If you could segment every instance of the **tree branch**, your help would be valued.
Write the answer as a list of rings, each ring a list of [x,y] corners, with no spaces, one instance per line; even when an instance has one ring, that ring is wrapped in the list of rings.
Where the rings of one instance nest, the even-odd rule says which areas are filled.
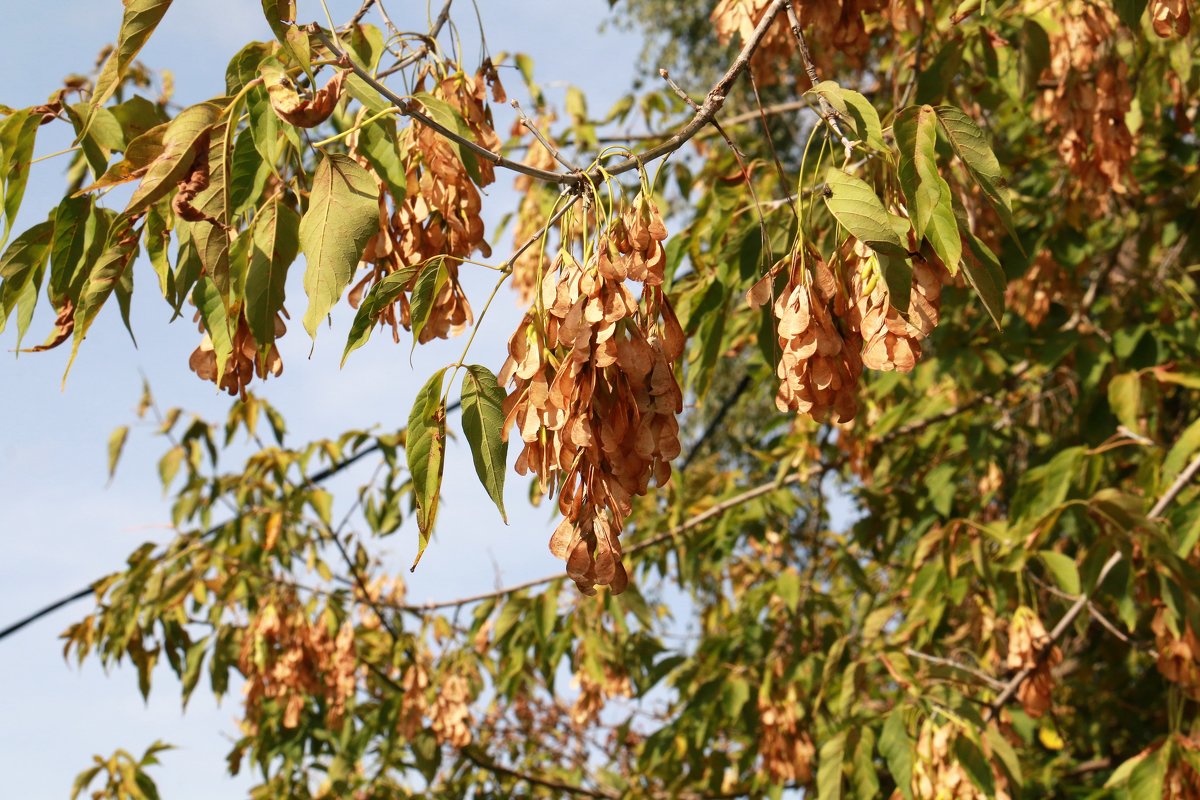
[[[1200,455],[1197,455],[1153,506],[1148,515],[1151,518],[1159,517],[1200,470]],[[1084,592],[1077,596],[1074,603],[1049,633],[1046,645],[1041,652],[1050,652],[1049,646],[1058,640],[1075,620],[1087,607],[1090,600],[1090,593]],[[1021,684],[1035,671],[1036,667],[1030,668],[1023,668],[1010,678],[1000,693],[990,705],[985,716],[985,722],[992,720],[1003,706],[1015,695]],[[1123,553],[1117,550],[1103,565],[1097,577],[1093,591],[1099,588],[1110,573],[1123,559]]]
[[[791,0],[787,0],[786,5],[790,28],[793,35],[797,42],[801,58],[812,87],[816,87],[820,81],[805,39],[800,21]],[[848,160],[853,150],[853,145],[842,130],[838,122],[838,113],[821,94],[817,94],[818,104],[816,110],[818,114],[833,133],[838,137],[844,148]]]
[[[481,768],[490,772],[509,776],[535,785],[568,793],[574,795],[608,800],[617,798],[618,795],[577,785],[570,784],[553,779],[527,773],[498,763],[488,758],[471,745],[460,749],[464,757]]]

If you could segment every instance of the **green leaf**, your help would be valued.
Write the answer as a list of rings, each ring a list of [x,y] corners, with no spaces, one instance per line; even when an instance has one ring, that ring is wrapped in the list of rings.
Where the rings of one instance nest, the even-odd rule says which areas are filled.
[[[937,116],[954,150],[978,185],[1019,248],[1021,243],[1014,226],[1011,209],[1006,191],[1006,183],[997,160],[983,133],[971,118],[958,108],[943,105],[936,108]]]
[[[130,221],[126,220],[109,230],[104,251],[87,277],[80,292],[79,303],[74,315],[74,336],[71,354],[64,372],[64,383],[70,370],[79,348],[97,314],[122,279],[125,272],[137,254],[140,231],[133,230]]]
[[[192,296],[195,305],[212,343],[216,360],[217,373],[216,382],[219,387],[223,378],[228,361],[233,352],[233,335],[227,311],[222,297],[211,280],[206,277],[196,283]]]
[[[418,552],[412,566],[414,571],[427,546],[436,516],[444,466],[445,406],[442,396],[442,386],[445,372],[444,368],[434,373],[417,395],[409,417],[405,449],[416,503],[419,534]]]
[[[1022,785],[1024,780],[1019,759],[1013,747],[996,726],[990,724],[985,731],[984,737],[993,755],[998,757],[1008,773],[1011,780],[1018,788]]]
[[[18,351],[30,323],[37,303],[54,232],[54,224],[51,219],[34,226],[17,237],[0,258],[0,333],[5,329],[9,317],[15,308],[17,312],[17,347]]]
[[[963,259],[962,266],[968,280],[998,329],[1003,330],[1001,322],[1005,308],[1006,277],[998,259],[988,246],[970,231],[964,212],[960,213],[960,209],[956,207],[955,212],[963,240],[968,245],[969,257]]]
[[[110,482],[115,475],[116,468],[129,434],[129,426],[118,426],[110,435],[107,446],[108,454],[108,475]]]
[[[177,445],[171,448],[160,460],[158,464],[158,470],[165,495],[181,467],[184,455],[183,446]]]
[[[34,114],[30,108],[11,114],[0,126],[0,151],[3,155],[3,208],[4,224],[3,233],[0,237],[0,248],[6,243],[10,234],[23,198],[28,180],[37,131],[40,124],[40,115]]]
[[[432,313],[436,300],[449,277],[444,258],[436,257],[426,262],[418,275],[410,300],[410,322],[413,339],[412,347],[414,351],[422,332]]]
[[[908,251],[889,222],[888,215],[875,191],[867,183],[836,168],[829,168],[825,180],[827,189],[825,201],[831,213],[853,236],[877,252],[899,258],[907,258]]]
[[[96,109],[103,105],[115,92],[123,80],[130,66],[171,5],[171,0],[125,0],[125,9],[116,47],[107,60],[96,82],[91,99],[92,108]]]
[[[860,800],[872,800],[880,795],[880,785],[874,760],[875,736],[873,729],[864,727],[860,732],[859,740],[856,746],[853,758],[853,783],[856,797]]]
[[[299,243],[308,261],[303,284],[310,303],[302,321],[305,328],[314,339],[319,325],[339,299],[349,283],[367,242],[378,229],[379,221],[377,185],[368,172],[347,155],[325,153],[315,173],[308,207],[299,224]]]
[[[937,124],[936,112],[930,105],[905,108],[895,119],[894,131],[900,154],[899,172],[900,182],[907,200],[913,226],[918,239],[926,238],[952,275],[957,274],[962,255],[962,241],[955,218],[950,187],[938,172],[936,158]]]
[[[462,419],[463,429],[470,446],[475,467],[478,477],[499,510],[503,520],[508,523],[503,501],[504,480],[506,475],[508,442],[503,437],[504,418],[503,405],[506,393],[498,384],[496,376],[483,366],[474,365],[467,367],[462,386]]]
[[[854,138],[879,152],[888,152],[889,148],[884,140],[882,128],[878,112],[866,97],[857,91],[845,88],[833,81],[826,80],[819,83],[808,91],[823,97],[853,129]]]
[[[903,708],[898,707],[888,714],[879,739],[878,747],[899,790],[906,800],[912,800],[912,774],[914,758],[914,750],[912,741],[907,730]]]
[[[1127,786],[1130,800],[1160,800],[1163,796],[1164,785],[1169,764],[1167,743],[1163,745],[1138,762],[1132,769]]]
[[[407,175],[402,162],[397,138],[395,121],[388,117],[376,120],[360,129],[358,150],[384,182],[397,203],[402,202],[406,195]]]
[[[958,735],[953,744],[954,756],[967,773],[970,779],[985,796],[991,797],[995,795],[995,779],[990,764],[984,754],[974,742],[965,735]]]
[[[820,748],[818,757],[817,784],[817,800],[839,800],[842,793],[842,785],[844,753],[847,735],[847,731],[842,731],[823,742]]]
[[[129,144],[122,159],[109,166],[95,182],[76,193],[81,194],[126,183],[139,179],[155,160],[162,155],[164,148],[163,139],[169,125],[165,123],[154,127],[138,136]]]
[[[395,302],[406,290],[410,282],[420,268],[419,266],[409,266],[389,274],[375,284],[362,300],[353,321],[341,362],[343,367],[350,353],[362,346],[368,341],[378,318],[385,308]]]
[[[1010,506],[1010,514],[1015,519],[1036,523],[1062,505],[1077,474],[1085,453],[1083,447],[1073,447],[1061,451],[1045,464],[1030,469],[1021,477]]]
[[[245,288],[245,315],[250,332],[260,347],[266,347],[275,340],[275,317],[284,305],[287,270],[298,256],[300,217],[278,194],[259,210],[253,225],[253,242]]]
[[[185,109],[168,124],[162,135],[162,150],[149,165],[123,214],[130,216],[137,214],[175,190],[178,182],[186,176],[199,150],[220,114],[221,108],[216,102],[205,102]]]
[[[1183,433],[1168,453],[1163,463],[1160,481],[1160,485],[1164,491],[1173,483],[1194,454],[1200,447],[1200,419],[1196,419]]]
[[[1060,589],[1070,595],[1075,596],[1081,593],[1081,583],[1078,568],[1074,560],[1066,555],[1055,551],[1043,550],[1038,555],[1051,573]]]
[[[106,235],[104,219],[93,213],[93,201],[91,197],[65,198],[54,212],[54,236],[50,254],[51,272],[48,287],[48,295],[52,304],[58,309],[66,298],[76,299],[78,295],[80,278],[85,275],[86,253],[94,247],[94,241]],[[102,229],[97,237],[97,227]]]

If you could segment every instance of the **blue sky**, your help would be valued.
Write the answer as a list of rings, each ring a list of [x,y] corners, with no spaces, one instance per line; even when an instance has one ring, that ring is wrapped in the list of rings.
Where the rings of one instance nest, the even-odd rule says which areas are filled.
[[[59,384],[69,348],[12,359],[13,333],[0,337],[0,420],[0,626],[121,566],[126,555],[144,541],[168,538],[168,504],[161,496],[155,466],[164,448],[148,429],[134,427],[116,481],[105,487],[106,440],[113,427],[131,423],[144,372],[162,406],[180,406],[219,419],[227,407],[225,397],[189,372],[186,361],[199,336],[188,319],[166,326],[169,315],[144,259],[135,264],[134,348],[113,307],[102,312],[80,353],[64,391]],[[0,770],[5,776],[4,796],[30,799],[67,797],[73,777],[97,754],[123,747],[138,754],[156,738],[178,745],[154,773],[165,799],[239,796],[250,783],[225,777],[223,764],[240,697],[233,693],[220,708],[199,689],[184,716],[170,673],[160,668],[149,703],[142,703],[131,668],[105,675],[94,661],[80,668],[63,662],[58,633],[89,610],[82,602],[0,643]],[[402,426],[417,390],[432,371],[457,358],[462,341],[419,348],[410,366],[407,341],[396,347],[382,334],[337,367],[350,318],[344,305],[334,316],[334,329],[322,329],[314,347],[297,322],[304,309],[299,263],[292,271],[287,304],[294,321],[281,343],[284,377],[256,388],[287,416],[292,443],[375,424],[389,430]],[[527,507],[524,482],[509,478],[510,526],[505,527],[476,479],[466,448],[455,444],[448,451],[446,490],[437,534],[415,575],[407,576],[416,541],[408,528],[383,543],[385,559],[407,578],[412,600],[445,599],[549,573],[562,567],[548,552],[549,512]],[[492,52],[527,52],[535,59],[539,81],[557,101],[569,82],[585,90],[592,108],[602,112],[630,87],[641,42],[611,28],[597,32],[608,11],[607,0],[477,0]],[[58,0],[42,3],[4,1],[6,44],[0,51],[0,102],[16,108],[43,102],[67,73],[89,71],[100,48],[115,37],[122,9],[118,0]],[[150,66],[174,71],[177,101],[190,104],[222,92],[226,61],[246,40],[271,38],[255,0],[177,0],[141,57]],[[16,231],[43,219],[61,196],[66,158],[36,164]],[[520,314],[511,294],[496,303],[472,349],[471,360],[497,368]],[[503,175],[484,200],[489,229],[514,205],[510,179]],[[459,0],[455,13],[469,65],[478,55],[475,17],[468,0]],[[426,28],[424,3],[390,1],[388,8],[401,29]],[[70,133],[59,122],[40,130],[37,156],[70,146]],[[466,289],[478,308],[490,287],[492,273],[466,270]],[[52,318],[43,304],[27,338],[38,341],[50,329]],[[299,0],[299,20],[323,20],[318,0]],[[348,19],[359,2],[329,1],[335,20]],[[366,479],[367,466],[339,484],[345,490]],[[498,131],[507,132],[512,112],[498,108]],[[524,100],[515,74],[506,81],[510,94]]]

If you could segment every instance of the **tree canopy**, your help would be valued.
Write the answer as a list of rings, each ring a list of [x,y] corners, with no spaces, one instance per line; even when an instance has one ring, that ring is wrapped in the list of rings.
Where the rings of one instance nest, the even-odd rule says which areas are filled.
[[[128,317],[134,282],[200,327],[190,370],[233,398],[223,420],[159,408],[148,386],[139,405],[165,443],[158,471],[171,500],[173,539],[131,552],[126,567],[81,591],[95,606],[63,635],[68,657],[134,665],[146,694],[156,664],[166,662],[190,695],[242,687],[240,734],[225,766],[258,774],[254,797],[755,797],[874,798],[1200,798],[1200,414],[1200,243],[1191,238],[1200,191],[1199,71],[1188,0],[719,0],[713,3],[612,0],[615,15],[645,35],[647,77],[614,108],[600,113],[575,89],[555,108],[538,83],[572,76],[540,74],[528,55],[491,52],[465,0],[434,4],[425,30],[405,31],[379,0],[365,0],[350,20],[298,18],[293,0],[261,0],[274,40],[245,43],[208,101],[180,108],[166,79],[137,60],[172,0],[125,0],[115,44],[90,76],[71,75],[41,106],[0,111],[3,253],[0,259],[0,326],[23,352],[69,349],[68,372],[100,312]],[[557,509],[549,546],[564,568],[539,580],[418,604],[377,556],[380,542],[413,519],[412,568],[429,546],[453,546],[453,529],[431,545],[444,483],[478,479],[504,521],[510,469],[531,480],[528,502]],[[460,336],[461,356],[418,381],[416,402],[375,428],[294,444],[281,413],[253,391],[264,380],[287,382],[276,341],[284,335],[336,340],[344,362],[362,347],[415,347]],[[68,125],[75,137],[61,203],[28,230],[14,230],[40,128]],[[78,776],[76,796],[153,798],[157,745],[140,757],[120,749]],[[526,311],[508,341],[505,363],[477,364],[471,348],[498,294],[514,291]],[[371,479],[336,518],[326,481],[365,459],[377,465]],[[486,186],[514,179],[520,196],[503,231],[485,229]],[[462,435],[476,475],[445,474],[447,439]],[[478,269],[496,277],[490,296],[469,297],[461,275]],[[500,132],[491,109],[513,97],[519,124]],[[27,341],[39,302],[54,310],[53,327]],[[355,309],[348,331],[323,325],[341,302]],[[109,467],[116,470],[130,428],[111,437]],[[541,548],[542,541],[512,530],[510,547]],[[849,499],[853,515],[830,514],[831,498]],[[252,453],[229,464],[243,434]]]

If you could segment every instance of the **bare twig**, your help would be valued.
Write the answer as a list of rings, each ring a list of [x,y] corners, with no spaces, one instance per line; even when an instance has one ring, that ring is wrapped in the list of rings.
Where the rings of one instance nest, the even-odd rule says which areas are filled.
[[[1200,455],[1198,455],[1180,474],[1154,505],[1148,515],[1149,519],[1159,517],[1200,470]],[[990,721],[1015,694],[1021,685],[1035,670],[1036,666],[1023,668],[1010,678],[1000,693],[990,705],[985,716],[985,721]],[[1043,652],[1050,652],[1049,644],[1056,642],[1087,607],[1091,596],[1085,592],[1077,596],[1074,603],[1063,616],[1048,635],[1047,646],[1043,648]],[[1094,585],[1097,590],[1110,573],[1123,559],[1122,551],[1116,551],[1102,566]]]
[[[1005,687],[1002,682],[982,671],[963,663],[950,659],[930,655],[911,648],[905,648],[903,652],[909,657],[970,674],[984,682],[996,690]]]
[[[461,749],[462,754],[470,761],[479,767],[493,773],[506,775],[531,784],[568,793],[574,795],[601,799],[618,797],[617,794],[592,789],[524,772],[495,762],[472,746],[468,746]]]

